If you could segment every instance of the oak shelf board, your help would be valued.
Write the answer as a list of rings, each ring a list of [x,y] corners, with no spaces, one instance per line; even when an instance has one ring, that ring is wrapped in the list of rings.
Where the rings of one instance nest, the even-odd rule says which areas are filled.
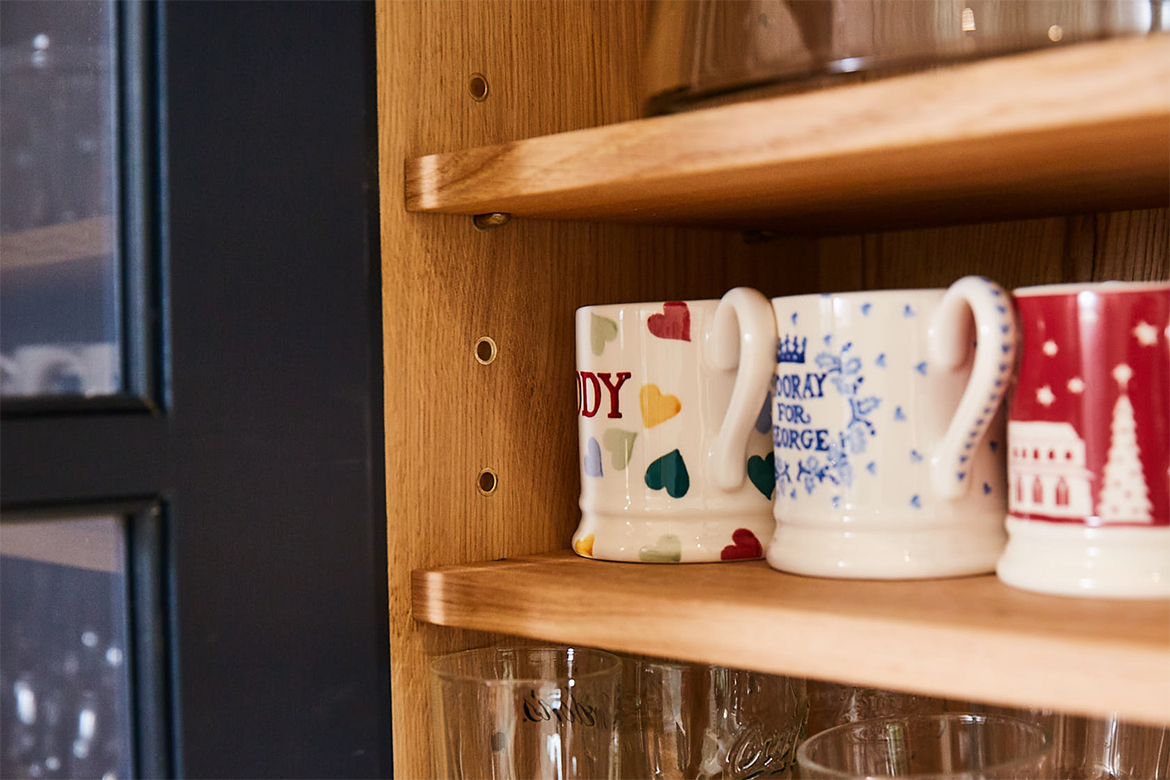
[[[426,623],[701,662],[1007,705],[1044,707],[1087,714],[1118,713],[1131,720],[1170,724],[1170,601],[1142,601],[1078,599],[1044,596],[1007,588],[992,575],[941,580],[881,582],[808,578],[772,571],[763,561],[675,566],[589,561],[569,551],[412,572],[413,617]]]
[[[628,122],[406,160],[405,193],[407,211],[473,215],[497,211],[534,218],[765,228],[795,233],[831,233],[1162,206],[1170,200],[1170,33],[1073,45],[855,85]]]
[[[0,270],[6,271],[90,259],[101,259],[109,256],[114,250],[114,219],[109,216],[99,216],[0,235]]]
[[[95,571],[119,574],[124,572],[124,556],[121,533],[104,518],[76,519],[65,522],[13,522],[0,526],[0,558],[9,557]]]

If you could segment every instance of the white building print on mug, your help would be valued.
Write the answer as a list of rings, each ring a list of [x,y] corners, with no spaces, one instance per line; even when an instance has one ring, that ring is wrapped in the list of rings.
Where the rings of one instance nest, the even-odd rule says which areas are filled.
[[[1090,473],[1086,467],[1085,444],[1072,425],[1066,422],[1013,422],[1009,422],[1010,466],[1009,504],[1012,512],[1044,515],[1056,518],[1081,519],[1093,514],[1090,488]]]

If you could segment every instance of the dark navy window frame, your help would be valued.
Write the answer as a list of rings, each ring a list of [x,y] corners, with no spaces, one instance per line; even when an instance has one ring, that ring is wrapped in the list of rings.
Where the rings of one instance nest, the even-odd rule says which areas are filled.
[[[388,777],[391,773],[389,663],[383,447],[374,23],[372,2],[265,2],[137,3],[118,3],[119,196],[125,393],[97,399],[11,399],[0,402],[0,507],[6,521],[44,514],[114,512],[127,518],[137,774],[145,777]]]

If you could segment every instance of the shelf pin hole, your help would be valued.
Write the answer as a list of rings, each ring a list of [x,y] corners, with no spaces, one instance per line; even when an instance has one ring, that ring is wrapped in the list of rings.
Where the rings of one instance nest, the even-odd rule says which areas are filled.
[[[476,342],[474,346],[474,354],[476,361],[483,365],[487,365],[491,363],[496,359],[498,352],[498,348],[493,339],[487,336],[482,336]]]
[[[490,468],[483,468],[480,472],[477,478],[476,485],[479,492],[484,496],[488,496],[494,493],[498,486],[498,477],[495,471]]]
[[[482,102],[487,99],[489,92],[489,86],[485,76],[479,73],[474,73],[469,77],[468,86],[468,91],[473,100],[477,102]]]

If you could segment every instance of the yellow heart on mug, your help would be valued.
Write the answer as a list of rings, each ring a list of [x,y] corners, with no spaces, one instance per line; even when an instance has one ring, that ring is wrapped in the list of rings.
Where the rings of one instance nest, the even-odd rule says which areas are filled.
[[[646,384],[639,391],[640,406],[644,427],[651,428],[658,425],[676,416],[681,410],[681,403],[675,395],[663,395],[656,384]]]
[[[580,555],[587,557],[593,557],[594,534],[589,534],[574,541],[573,546],[574,550]]]

